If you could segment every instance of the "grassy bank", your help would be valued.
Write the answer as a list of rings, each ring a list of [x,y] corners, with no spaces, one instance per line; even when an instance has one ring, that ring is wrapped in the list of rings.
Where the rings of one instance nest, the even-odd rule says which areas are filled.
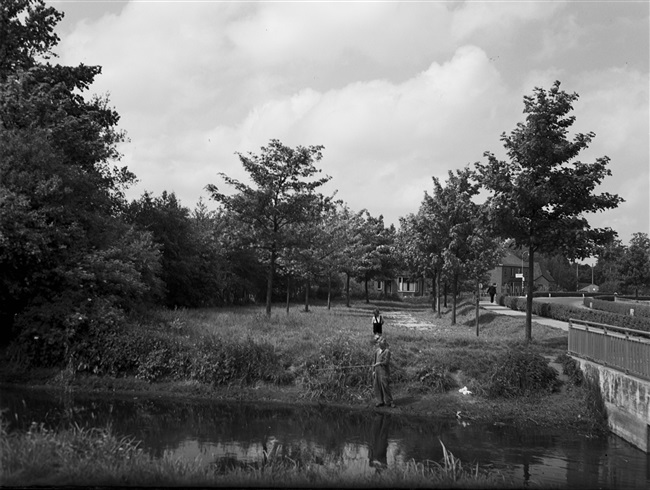
[[[124,332],[90,333],[70,355],[66,365],[57,367],[37,366],[22,351],[9,349],[0,376],[4,383],[42,385],[74,390],[144,391],[196,396],[291,402],[332,403],[361,408],[372,406],[370,362],[374,348],[370,320],[374,304],[356,303],[351,308],[314,306],[306,313],[297,305],[288,312],[276,307],[270,317],[265,316],[262,307],[160,311],[151,317],[134,319]],[[593,395],[579,382],[561,383],[550,362],[567,351],[567,333],[535,323],[531,345],[524,343],[523,320],[480,310],[480,335],[476,336],[474,306],[467,301],[459,304],[455,326],[447,309],[440,317],[425,305],[386,302],[380,304],[386,322],[384,328],[393,356],[393,391],[398,410],[406,414],[454,417],[460,411],[467,418],[544,425],[565,425],[589,433],[603,430],[603,413],[592,403],[584,403]],[[467,387],[473,395],[462,396],[457,389]]]

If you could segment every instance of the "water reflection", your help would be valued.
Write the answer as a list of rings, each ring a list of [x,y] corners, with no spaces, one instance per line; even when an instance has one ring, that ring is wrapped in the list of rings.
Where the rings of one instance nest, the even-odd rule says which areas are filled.
[[[383,468],[387,467],[388,463],[387,459],[388,445],[388,437],[390,421],[390,417],[386,414],[382,413],[378,413],[374,417],[372,424],[372,441],[369,447],[368,456],[369,465],[375,468],[379,471]]]
[[[649,456],[613,435],[599,441],[557,431],[541,431],[535,425],[523,431],[513,427],[462,423],[454,420],[402,418],[393,412],[359,412],[323,407],[299,408],[283,406],[258,406],[250,404],[176,400],[139,397],[103,397],[52,395],[39,391],[3,390],[0,405],[11,428],[28,428],[32,421],[43,422],[50,428],[67,427],[72,423],[90,427],[103,427],[110,425],[117,434],[133,436],[141,440],[145,449],[155,456],[171,453],[184,459],[219,468],[247,465],[260,466],[273,457],[290,457],[293,461],[309,460],[315,462],[336,458],[343,460],[350,471],[357,473],[376,472],[396,463],[438,461],[444,459],[441,443],[466,465],[478,463],[480,467],[497,469],[520,486],[556,486],[562,488],[650,488]]]

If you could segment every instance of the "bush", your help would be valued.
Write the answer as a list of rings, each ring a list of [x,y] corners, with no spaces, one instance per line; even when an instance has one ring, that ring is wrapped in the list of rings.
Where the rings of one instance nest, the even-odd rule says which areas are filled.
[[[431,366],[417,372],[416,377],[420,384],[422,389],[417,391],[425,392],[445,393],[455,386],[455,383],[448,370],[441,366]]]
[[[577,386],[581,386],[584,381],[584,376],[581,370],[577,361],[565,353],[563,353],[556,358],[556,362],[562,365],[563,370],[563,374],[567,375],[573,384]]]
[[[121,311],[107,301],[97,298],[78,302],[69,294],[55,302],[44,302],[36,304],[22,313],[16,321],[16,326],[21,332],[10,346],[11,355],[14,360],[27,367],[63,367],[88,347],[92,351],[85,356],[96,360],[106,348],[104,336],[108,332],[119,332],[125,323]]]
[[[499,356],[491,376],[486,392],[489,397],[500,397],[511,398],[521,396],[530,396],[541,392],[548,393],[555,391],[559,385],[556,371],[548,365],[547,360],[542,356],[527,349],[512,349]]]

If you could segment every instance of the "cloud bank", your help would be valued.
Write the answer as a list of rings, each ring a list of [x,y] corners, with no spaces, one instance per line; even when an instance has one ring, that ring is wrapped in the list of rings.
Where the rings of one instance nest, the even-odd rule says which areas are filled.
[[[256,152],[273,137],[291,146],[324,145],[323,172],[333,177],[327,191],[334,191],[355,210],[365,208],[397,226],[399,217],[416,211],[434,175],[444,181],[448,172],[482,159],[484,150],[502,155],[501,133],[510,131],[524,118],[522,98],[536,86],[549,88],[556,78],[564,89],[581,95],[574,107],[575,132],[595,131],[596,137],[581,159],[586,162],[607,154],[611,159],[612,175],[599,190],[619,194],[627,200],[619,209],[590,217],[591,226],[612,226],[626,243],[633,232],[650,230],[648,107],[648,6],[644,4],[579,4],[556,2],[487,3],[317,2],[202,3],[180,2],[165,3],[129,2],[109,10],[75,13],[73,4],[52,2],[58,9],[70,12],[69,20],[61,25],[60,63],[102,65],[104,69],[92,90],[109,94],[131,141],[122,147],[124,163],[141,179],[129,194],[136,199],[145,189],[153,192],[174,191],[185,206],[193,207],[209,182],[218,184],[217,171],[245,180],[236,152]]]

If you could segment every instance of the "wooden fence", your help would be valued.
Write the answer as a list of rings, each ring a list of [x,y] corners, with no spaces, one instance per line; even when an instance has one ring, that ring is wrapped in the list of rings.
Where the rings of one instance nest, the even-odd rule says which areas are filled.
[[[569,319],[568,353],[580,357],[646,380],[650,380],[650,332],[630,329],[573,319]]]

